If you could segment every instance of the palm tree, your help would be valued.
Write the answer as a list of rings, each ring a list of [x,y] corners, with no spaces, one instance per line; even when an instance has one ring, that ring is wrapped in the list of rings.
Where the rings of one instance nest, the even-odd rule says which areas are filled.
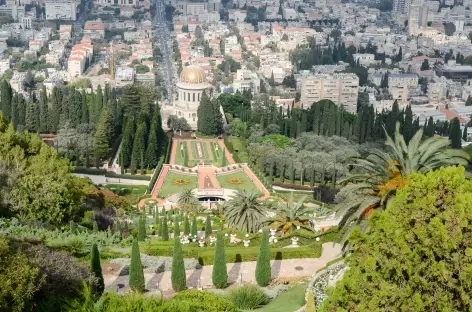
[[[197,199],[192,189],[188,188],[186,188],[178,194],[178,199],[177,203],[182,206],[192,205],[197,203]]]
[[[259,195],[257,192],[244,190],[240,190],[227,202],[223,206],[223,213],[227,223],[230,227],[234,227],[240,230],[251,232],[256,232],[261,226],[262,220],[264,220],[266,216],[265,208],[262,202],[258,200]]]
[[[281,231],[282,236],[284,236],[291,233],[294,228],[301,227],[311,230],[311,229],[308,225],[309,219],[306,215],[313,212],[313,209],[308,208],[304,206],[304,201],[307,196],[303,196],[297,201],[294,200],[293,194],[292,192],[287,201],[279,200],[277,208],[277,216],[274,218],[267,219],[266,222],[271,225],[276,226],[279,231]]]
[[[360,218],[361,216],[370,214],[373,209],[382,209],[389,205],[398,190],[407,185],[407,176],[414,172],[426,173],[444,166],[467,165],[470,158],[468,154],[461,150],[448,148],[450,144],[449,140],[439,137],[431,137],[421,142],[423,135],[423,130],[419,129],[407,145],[400,131],[400,124],[397,122],[394,139],[387,135],[386,145],[387,153],[376,149],[366,158],[353,158],[353,165],[357,172],[338,183],[350,183],[343,188],[342,192],[352,194],[351,199],[341,203],[337,215],[342,217],[340,224],[342,226]]]

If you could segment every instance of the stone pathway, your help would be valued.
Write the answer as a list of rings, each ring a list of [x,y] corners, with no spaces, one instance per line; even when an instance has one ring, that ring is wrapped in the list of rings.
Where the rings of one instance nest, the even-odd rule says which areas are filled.
[[[271,260],[271,268],[272,278],[283,277],[305,277],[314,275],[316,271],[325,266],[328,262],[337,258],[341,255],[341,245],[332,243],[324,243],[323,248],[322,256],[318,258],[290,259],[284,260]],[[251,283],[255,282],[255,275],[256,261],[251,262],[233,263],[227,264],[228,280],[228,284],[237,283]],[[206,288],[212,288],[212,274],[213,266],[205,266],[200,269],[186,270],[187,288],[195,288],[199,286]],[[159,282],[159,289],[167,293],[172,290],[171,275],[170,270],[162,273],[145,273],[146,289],[150,291],[156,291]],[[106,275],[104,271],[104,279],[107,290],[114,291],[119,287],[120,291],[124,291],[128,290],[128,282],[129,276]]]
[[[216,177],[216,175],[215,170],[211,167],[200,167],[198,173],[198,188],[199,190],[212,189],[219,189],[221,188]]]

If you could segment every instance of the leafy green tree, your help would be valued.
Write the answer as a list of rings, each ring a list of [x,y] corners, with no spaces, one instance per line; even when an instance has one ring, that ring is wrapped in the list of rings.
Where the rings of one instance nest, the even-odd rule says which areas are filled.
[[[208,237],[212,234],[212,231],[213,233],[212,228],[211,220],[210,216],[207,216],[205,224],[205,237],[209,238]]]
[[[136,292],[140,293],[144,292],[145,288],[145,283],[144,274],[140,254],[138,240],[134,239],[132,244],[131,257],[130,269],[129,274],[129,285],[132,290]]]
[[[100,296],[103,292],[105,287],[104,282],[100,260],[100,256],[97,245],[95,242],[92,247],[91,258],[91,270],[94,275],[97,279],[96,289],[96,293]]]
[[[458,118],[457,117],[453,119],[452,119],[450,127],[449,139],[451,142],[451,147],[457,149],[461,149],[462,145],[461,140],[462,135],[460,127],[460,122]]]
[[[265,229],[262,234],[261,241],[260,250],[257,259],[255,275],[257,284],[262,287],[266,286],[270,283],[271,279],[271,273],[270,256],[269,245],[268,234]]]
[[[258,199],[260,195],[256,192],[243,190],[237,192],[232,198],[223,205],[223,213],[229,226],[248,232],[256,232],[261,226],[261,222],[266,216],[264,207]]]
[[[224,243],[224,238],[221,232],[217,236],[216,247],[213,267],[212,278],[213,285],[217,288],[221,289],[226,287],[228,278],[226,261]]]
[[[172,287],[174,291],[178,292],[182,291],[186,289],[186,275],[183,257],[182,253],[180,240],[179,237],[174,237],[174,246],[172,262],[171,277]]]
[[[460,167],[447,167],[426,174],[414,173],[408,176],[408,185],[398,193],[391,205],[383,213],[374,213],[370,220],[370,229],[365,235],[357,231],[353,233],[350,240],[353,246],[353,252],[346,260],[349,267],[342,279],[328,292],[329,296],[323,303],[321,311],[467,311],[470,306],[470,298],[466,294],[472,293],[472,282],[468,277],[470,273],[468,252],[472,247],[472,242],[468,239],[472,220],[472,205],[464,204],[471,201],[472,182],[464,178],[464,169]]]
[[[430,69],[430,67],[428,59],[425,59],[422,63],[421,67],[421,71],[428,70]]]
[[[39,268],[32,264],[27,255],[21,252],[15,252],[13,246],[4,237],[0,237],[0,257],[2,265],[0,265],[0,274],[2,277],[0,296],[0,311],[30,311],[36,303],[34,297],[38,291],[45,283],[45,276],[41,273]]]

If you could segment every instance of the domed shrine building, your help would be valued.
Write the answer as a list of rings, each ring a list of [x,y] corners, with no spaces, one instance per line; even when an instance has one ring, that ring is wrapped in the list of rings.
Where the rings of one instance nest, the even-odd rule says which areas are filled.
[[[178,99],[173,101],[173,106],[164,108],[164,118],[166,118],[170,115],[175,115],[179,117],[184,117],[188,122],[192,129],[197,129],[197,112],[203,92],[205,91],[208,96],[211,85],[207,82],[207,78],[205,72],[200,67],[191,65],[182,70],[179,81],[176,85],[177,87],[177,93]]]

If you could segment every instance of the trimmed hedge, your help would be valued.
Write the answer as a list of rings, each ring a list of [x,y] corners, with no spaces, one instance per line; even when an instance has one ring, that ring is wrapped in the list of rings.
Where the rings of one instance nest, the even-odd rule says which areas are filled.
[[[310,246],[303,246],[296,248],[270,248],[270,259],[273,260],[291,259],[300,258],[319,258],[321,255],[321,242]],[[259,246],[253,247],[231,247],[225,249],[226,259],[227,263],[243,262],[252,261],[256,261],[260,250]],[[209,247],[201,248],[197,246],[182,246],[182,253],[184,258],[196,258],[201,265],[213,265],[215,251],[215,247]],[[157,245],[148,242],[142,245],[142,253],[152,256],[172,256],[173,252],[173,248],[172,244],[163,244]]]
[[[306,190],[308,191],[313,189],[314,188],[308,185],[293,184],[289,183],[283,183],[279,181],[274,181],[273,180],[272,185],[281,187],[288,188],[296,190]],[[308,192],[307,195],[310,195]]]
[[[105,175],[105,177],[115,178],[122,179],[141,180],[146,181],[150,181],[151,179],[151,177],[149,176],[137,175],[117,174],[113,172],[106,172]]]
[[[80,174],[99,175],[104,175],[108,172],[104,169],[89,168],[83,167],[75,167],[73,172],[76,173]]]
[[[150,194],[151,193],[155,183],[156,183],[157,179],[159,176],[160,172],[161,172],[164,161],[164,156],[161,156],[160,160],[159,160],[158,164],[155,169],[154,174],[153,174],[147,189],[146,194]]]
[[[170,160],[170,156],[173,143],[173,134],[168,141],[168,143],[166,151],[164,163],[168,164]]]

